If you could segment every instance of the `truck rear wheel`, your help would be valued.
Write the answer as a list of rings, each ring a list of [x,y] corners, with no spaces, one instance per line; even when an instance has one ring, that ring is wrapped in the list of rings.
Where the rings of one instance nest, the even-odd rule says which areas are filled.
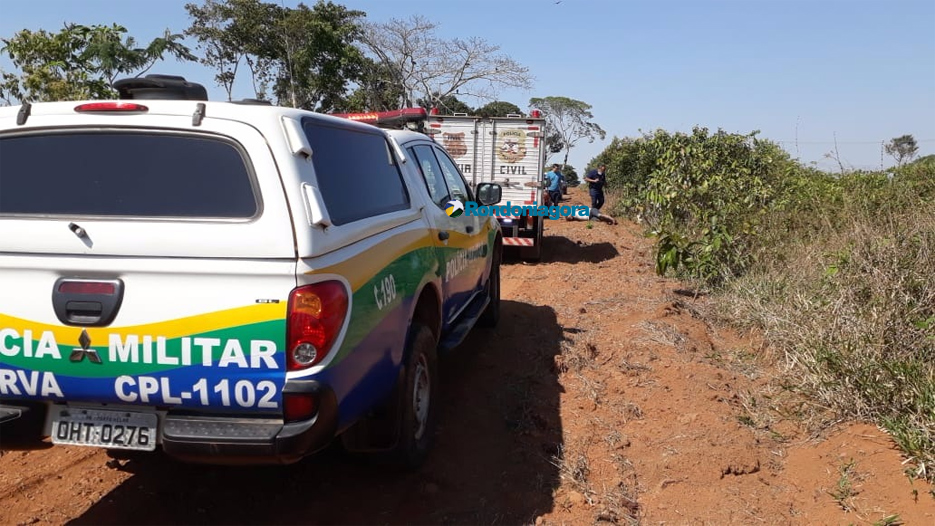
[[[437,359],[435,338],[428,327],[415,322],[412,327],[412,337],[408,354],[399,414],[399,439],[393,454],[394,463],[406,469],[415,469],[423,464],[434,440],[437,417],[438,393]]]
[[[498,324],[500,313],[500,268],[502,247],[499,242],[495,245],[490,274],[487,285],[487,293],[490,300],[479,320],[479,324],[484,327],[493,328]]]

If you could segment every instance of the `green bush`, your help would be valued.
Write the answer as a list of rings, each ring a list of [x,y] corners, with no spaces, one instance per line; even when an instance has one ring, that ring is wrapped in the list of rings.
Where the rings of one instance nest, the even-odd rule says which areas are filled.
[[[751,238],[755,235],[759,223],[782,187],[777,181],[794,165],[787,154],[774,144],[756,139],[756,132],[747,135],[729,134],[720,130],[712,135],[708,129],[695,127],[691,134],[671,133],[660,130],[637,139],[616,139],[591,164],[606,164],[610,175],[608,185],[622,194],[615,212],[638,217],[658,239],[655,255],[657,271],[662,274],[670,269],[712,283],[718,283],[728,277],[742,272],[750,263]]]
[[[886,172],[857,171],[837,176],[796,163],[775,144],[755,138],[756,133],[736,135],[696,128],[691,135],[658,131],[635,139],[616,139],[591,164],[608,164],[609,184],[619,195],[616,212],[638,218],[657,239],[654,255],[660,275],[671,270],[715,289],[716,314],[723,322],[762,330],[771,344],[785,354],[789,382],[840,416],[870,420],[886,427],[917,468],[917,474],[935,481],[935,157],[930,156]]]

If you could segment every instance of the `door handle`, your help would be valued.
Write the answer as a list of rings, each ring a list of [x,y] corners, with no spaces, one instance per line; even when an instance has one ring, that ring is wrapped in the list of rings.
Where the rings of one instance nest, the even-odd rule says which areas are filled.
[[[446,231],[440,231],[438,234],[438,238],[443,241],[448,240],[450,236],[448,232]]]
[[[124,283],[119,279],[108,279],[68,278],[62,277],[53,284],[52,299],[53,310],[59,320],[65,325],[98,327],[110,324],[116,316],[121,306],[124,292]]]
[[[474,231],[474,227],[472,226],[466,226],[466,233],[471,233]]]

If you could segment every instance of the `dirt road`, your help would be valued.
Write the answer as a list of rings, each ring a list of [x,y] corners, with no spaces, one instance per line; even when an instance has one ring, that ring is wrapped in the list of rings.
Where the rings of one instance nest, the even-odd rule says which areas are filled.
[[[935,503],[929,486],[905,477],[900,456],[885,433],[867,424],[841,425],[814,439],[778,410],[782,394],[770,380],[782,373],[769,364],[768,352],[755,341],[706,324],[698,314],[704,301],[686,294],[677,282],[653,275],[649,243],[631,223],[611,224],[549,221],[542,263],[505,262],[501,326],[494,331],[478,330],[443,365],[443,419],[435,451],[420,473],[401,475],[330,452],[286,468],[220,468],[179,464],[161,459],[117,463],[95,449],[61,448],[30,452],[5,452],[0,459],[0,524],[165,524],[169,523],[414,524],[872,524],[898,514],[897,524],[935,525]]]

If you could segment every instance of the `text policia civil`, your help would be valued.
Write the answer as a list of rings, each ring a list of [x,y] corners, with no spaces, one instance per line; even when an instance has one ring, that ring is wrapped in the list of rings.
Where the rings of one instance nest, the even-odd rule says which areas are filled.
[[[518,216],[525,215],[543,217],[551,219],[574,216],[589,217],[590,207],[585,205],[539,205],[535,202],[531,205],[513,205],[509,201],[504,205],[493,205],[483,206],[469,200],[465,206],[465,214],[469,216]]]

